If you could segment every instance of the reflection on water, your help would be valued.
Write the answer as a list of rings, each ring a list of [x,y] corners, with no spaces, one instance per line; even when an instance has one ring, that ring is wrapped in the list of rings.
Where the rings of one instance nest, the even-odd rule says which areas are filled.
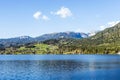
[[[93,61],[75,60],[1,60],[0,63],[0,80],[120,80],[120,75],[119,77],[120,71],[120,61],[115,60],[115,61],[110,60],[106,61]]]

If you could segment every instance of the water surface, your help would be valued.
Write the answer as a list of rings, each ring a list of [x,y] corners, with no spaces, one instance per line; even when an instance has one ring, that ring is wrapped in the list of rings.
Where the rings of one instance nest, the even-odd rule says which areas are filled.
[[[1,55],[0,58],[0,80],[120,80],[120,56],[118,55]]]

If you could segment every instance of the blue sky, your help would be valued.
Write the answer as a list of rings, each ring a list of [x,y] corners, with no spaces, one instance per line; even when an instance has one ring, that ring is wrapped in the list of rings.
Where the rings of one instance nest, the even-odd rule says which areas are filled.
[[[83,32],[87,33],[93,31],[99,30],[103,30],[105,28],[113,25],[120,21],[120,0],[0,0],[0,38],[7,38],[19,36],[23,36],[27,35],[33,37],[39,36],[46,33],[61,32],[68,31]]]

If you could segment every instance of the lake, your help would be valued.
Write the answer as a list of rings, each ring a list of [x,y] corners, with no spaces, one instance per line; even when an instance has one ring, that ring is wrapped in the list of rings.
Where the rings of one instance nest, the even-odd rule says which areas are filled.
[[[0,55],[0,80],[120,80],[120,56],[118,55]]]

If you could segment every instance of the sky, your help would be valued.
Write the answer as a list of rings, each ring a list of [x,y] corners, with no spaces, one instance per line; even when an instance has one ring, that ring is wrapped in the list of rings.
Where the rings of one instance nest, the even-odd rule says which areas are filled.
[[[63,32],[67,31],[82,32],[87,33],[95,31],[103,30],[108,27],[110,27],[114,25],[119,22],[120,18],[120,0],[0,0],[0,38],[8,38],[20,36],[27,36],[36,37],[46,33]]]

